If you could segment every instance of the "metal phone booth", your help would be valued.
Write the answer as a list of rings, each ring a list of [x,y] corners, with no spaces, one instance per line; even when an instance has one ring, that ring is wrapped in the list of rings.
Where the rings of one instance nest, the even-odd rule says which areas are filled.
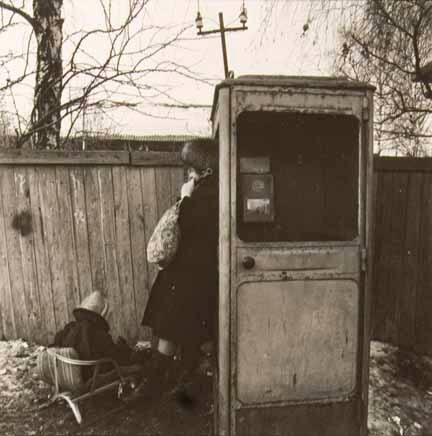
[[[216,88],[212,114],[213,132],[220,145],[219,334],[217,392],[215,415],[215,435],[362,436],[367,434],[368,371],[369,355],[369,304],[371,236],[373,86],[341,79],[270,76],[244,76],[223,81]]]

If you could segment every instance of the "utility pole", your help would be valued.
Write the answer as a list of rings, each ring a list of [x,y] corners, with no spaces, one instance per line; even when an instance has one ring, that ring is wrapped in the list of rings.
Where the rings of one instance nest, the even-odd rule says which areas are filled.
[[[220,31],[221,37],[222,49],[224,65],[225,78],[228,78],[229,74],[228,65],[227,52],[226,48],[225,31],[223,16],[223,15],[220,11],[219,16]]]
[[[243,5],[239,18],[242,26],[234,27],[225,27],[224,24],[223,13],[219,11],[219,28],[211,30],[203,31],[203,22],[201,14],[199,10],[198,10],[196,19],[195,20],[197,29],[198,29],[197,35],[207,35],[211,34],[220,33],[221,37],[222,51],[223,57],[225,78],[229,78],[229,73],[227,52],[226,45],[225,33],[227,32],[240,31],[247,30],[246,24],[247,20],[247,14],[246,9]]]

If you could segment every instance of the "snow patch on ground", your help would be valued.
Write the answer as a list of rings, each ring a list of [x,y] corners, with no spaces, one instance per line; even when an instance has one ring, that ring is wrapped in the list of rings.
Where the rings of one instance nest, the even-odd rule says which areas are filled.
[[[36,405],[42,398],[46,399],[49,393],[49,389],[44,382],[38,380],[34,370],[36,365],[36,355],[44,348],[39,346],[31,346],[24,341],[20,340],[14,341],[0,341],[0,410],[10,412],[23,410]]]
[[[420,356],[404,351],[385,343],[373,341],[371,345],[369,403],[368,426],[370,430],[370,436],[432,436],[432,358]],[[44,348],[36,345],[30,345],[20,339],[15,341],[0,341],[0,408],[3,416],[14,421],[24,420],[28,410],[35,409],[39,403],[46,401],[51,388],[43,382],[38,380],[35,374],[36,356]],[[31,432],[25,434],[36,434]]]
[[[432,435],[432,359],[424,356],[418,356],[413,353],[403,351],[388,344],[374,341],[371,343],[368,426],[370,430],[370,436],[426,436]]]

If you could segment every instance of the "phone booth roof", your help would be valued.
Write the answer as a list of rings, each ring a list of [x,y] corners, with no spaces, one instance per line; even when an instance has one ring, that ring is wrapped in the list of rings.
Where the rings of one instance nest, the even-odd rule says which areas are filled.
[[[362,91],[369,90],[374,91],[376,87],[364,82],[355,81],[340,77],[310,76],[295,76],[273,75],[244,75],[234,79],[227,79],[217,84],[215,88],[211,118],[213,120],[218,101],[219,89],[227,87],[245,86],[268,87],[307,88],[334,89],[335,90],[355,90]]]

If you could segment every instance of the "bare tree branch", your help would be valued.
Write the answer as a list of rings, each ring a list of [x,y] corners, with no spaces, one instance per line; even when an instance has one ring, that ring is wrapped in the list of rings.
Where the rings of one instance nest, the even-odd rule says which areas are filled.
[[[36,30],[38,26],[35,20],[28,14],[23,10],[12,5],[6,3],[2,1],[0,1],[0,8],[7,10],[22,17],[23,18],[32,26],[34,30]]]
[[[54,129],[59,136],[60,123],[68,120],[68,125],[64,128],[69,136],[84,110],[102,113],[124,107],[152,117],[159,116],[150,110],[143,109],[142,103],[151,104],[159,103],[169,110],[169,104],[182,105],[173,95],[173,86],[155,82],[153,76],[177,77],[211,86],[215,82],[197,74],[191,67],[177,63],[175,59],[166,60],[165,51],[185,39],[183,35],[189,27],[174,26],[170,27],[143,25],[141,20],[149,0],[128,0],[123,7],[121,16],[119,16],[119,3],[111,0],[98,0],[101,24],[89,29],[73,29],[68,35],[62,35],[62,19],[59,14],[64,0],[53,0],[47,3],[43,0],[33,0],[33,18],[24,9],[24,3],[19,7],[0,0],[0,10],[11,12],[11,17],[6,21],[4,31],[14,35],[13,16],[25,18],[25,22],[30,24],[34,32],[29,33],[27,46],[21,54],[2,56],[0,47],[0,68],[7,72],[8,82],[0,87],[7,89],[23,86],[30,87],[29,80],[34,74],[36,80],[34,106],[25,117],[29,122],[21,124],[19,144],[24,145],[34,137],[39,137],[49,129]],[[44,55],[41,51],[41,40],[53,30],[60,36],[60,43],[67,44],[67,50],[61,50],[61,45],[56,48],[64,54],[60,62],[48,68],[48,57],[43,66],[40,62]],[[57,103],[50,102],[41,113],[41,97],[57,94]],[[100,51],[94,53],[94,42],[103,40]],[[50,71],[55,73],[41,82],[41,74]],[[64,134],[61,141],[49,147],[65,146]],[[18,62],[22,69],[11,76],[11,71],[17,71]],[[37,51],[33,50],[35,40]],[[53,4],[56,9],[49,10]],[[51,17],[47,22],[44,17]]]

